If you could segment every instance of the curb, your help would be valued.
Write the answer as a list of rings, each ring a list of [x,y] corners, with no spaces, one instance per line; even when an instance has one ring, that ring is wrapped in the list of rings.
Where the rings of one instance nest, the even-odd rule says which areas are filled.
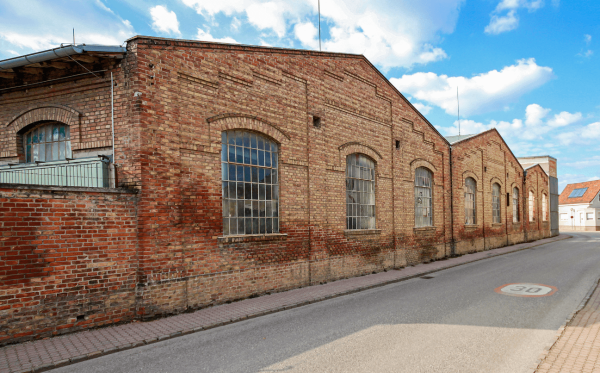
[[[564,237],[548,242],[535,244],[504,253],[492,254],[491,253],[484,257],[466,262],[447,266],[396,279],[384,281],[376,284],[368,285],[349,290],[347,290],[313,299],[279,307],[268,310],[246,315],[238,318],[219,322],[209,325],[187,329],[158,337],[128,344],[123,346],[113,347],[100,351],[96,351],[86,354],[62,360],[55,363],[51,363],[25,370],[13,372],[14,373],[38,373],[65,366],[127,350],[134,348],[152,344],[166,340],[206,330],[279,312],[351,294],[416,278],[429,274],[499,256],[505,255],[572,238],[574,236],[567,235]],[[594,286],[575,312],[570,315],[565,325],[574,317],[577,312],[585,306],[595,287]],[[564,331],[564,325],[554,343]],[[535,370],[543,359],[537,363]],[[551,349],[551,345],[545,353]]]
[[[586,306],[594,292],[600,284],[600,277],[595,280],[593,284],[577,308],[567,317],[565,321],[558,330],[557,334],[551,344],[539,355],[538,359],[535,364],[535,368],[532,368],[531,372],[536,372],[542,363],[544,362],[550,351],[558,341],[563,335],[569,325],[581,310]]]

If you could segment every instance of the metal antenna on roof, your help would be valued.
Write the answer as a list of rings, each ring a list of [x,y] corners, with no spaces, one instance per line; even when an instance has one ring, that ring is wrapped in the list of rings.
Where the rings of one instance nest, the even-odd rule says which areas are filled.
[[[457,87],[457,117],[458,123],[459,135],[459,137],[461,133],[460,126],[460,113],[459,100],[458,85]]]
[[[73,45],[75,45],[75,38],[74,27],[73,30]]]
[[[319,35],[319,49],[321,52],[321,31],[320,14],[320,0],[318,0],[318,17]]]

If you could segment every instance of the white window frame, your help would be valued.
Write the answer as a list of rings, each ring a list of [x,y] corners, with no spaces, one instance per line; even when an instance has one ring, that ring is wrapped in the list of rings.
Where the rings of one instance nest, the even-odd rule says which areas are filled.
[[[360,153],[353,153],[346,157],[346,227],[347,230],[361,230],[376,229],[376,199],[375,190],[376,186],[375,182],[376,166],[375,162],[369,157]]]
[[[471,177],[465,178],[464,191],[465,220],[465,225],[477,225],[477,199],[476,195],[477,191],[477,182]]]
[[[432,217],[433,203],[432,187],[433,181],[433,173],[428,169],[424,167],[420,167],[415,170],[414,192],[415,208],[415,227],[426,227],[433,226],[433,215]]]

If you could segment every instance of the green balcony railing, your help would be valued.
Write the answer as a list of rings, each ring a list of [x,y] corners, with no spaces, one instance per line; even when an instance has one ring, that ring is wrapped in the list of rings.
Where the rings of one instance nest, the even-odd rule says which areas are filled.
[[[51,186],[78,187],[93,187],[108,188],[112,186],[112,180],[109,161],[96,158],[84,158],[67,161],[58,161],[30,164],[20,164],[0,167],[0,183]]]

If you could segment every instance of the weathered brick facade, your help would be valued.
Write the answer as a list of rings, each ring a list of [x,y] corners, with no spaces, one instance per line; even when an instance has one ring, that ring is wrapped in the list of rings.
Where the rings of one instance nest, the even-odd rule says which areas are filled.
[[[0,311],[5,342],[134,318],[145,319],[248,297],[394,268],[547,236],[545,224],[526,222],[527,211],[522,208],[520,224],[512,224],[512,209],[506,206],[506,189],[514,185],[541,194],[544,172],[533,167],[526,173],[498,134],[494,130],[452,147],[436,130],[363,56],[138,37],[129,40],[127,57],[110,69],[115,79],[115,159],[120,193],[71,191],[53,192],[10,188],[0,189],[0,210],[10,212],[21,202],[38,219],[2,220],[2,254],[31,250],[36,256],[32,263],[13,257],[14,264],[25,271],[30,290],[1,278],[0,290],[4,300],[25,298],[30,302],[11,300]],[[5,93],[0,98],[0,164],[20,160],[19,132],[43,120],[56,120],[74,126],[73,148],[82,152],[111,152],[110,85],[108,71],[100,79],[95,77]],[[280,234],[248,236],[223,236],[221,168],[221,132],[236,129],[261,133],[279,144]],[[346,155],[361,153],[375,161],[376,230],[346,230]],[[432,172],[432,227],[415,228],[414,171],[423,166]],[[476,226],[464,227],[463,182],[466,174],[478,180],[477,210],[483,212]],[[502,186],[502,224],[491,224],[490,187],[495,180]],[[52,214],[65,214],[83,228],[69,229]],[[63,275],[77,283],[72,293],[65,292]],[[19,234],[18,226],[35,233]],[[99,210],[107,215],[98,219]]]

